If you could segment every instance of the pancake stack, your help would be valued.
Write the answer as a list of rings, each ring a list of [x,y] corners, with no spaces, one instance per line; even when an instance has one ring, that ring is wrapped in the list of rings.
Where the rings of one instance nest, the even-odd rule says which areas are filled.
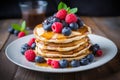
[[[55,33],[51,31],[45,31],[43,28],[43,24],[40,24],[36,26],[34,30],[34,34],[36,39],[36,47],[35,52],[36,50],[36,55],[44,57],[47,61],[49,59],[54,60],[58,60],[65,59],[69,61],[71,61],[75,59],[75,60],[79,60],[83,58],[89,54],[91,53],[89,49],[91,45],[88,35],[88,34],[92,32],[91,31],[90,27],[86,26],[85,24],[80,28],[76,31],[72,31],[72,33],[68,36],[64,36],[63,34],[59,33]]]

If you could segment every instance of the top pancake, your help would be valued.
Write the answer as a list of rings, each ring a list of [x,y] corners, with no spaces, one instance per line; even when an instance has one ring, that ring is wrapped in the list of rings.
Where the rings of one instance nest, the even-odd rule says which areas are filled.
[[[75,40],[79,40],[87,36],[88,33],[91,33],[91,29],[87,26],[85,25],[76,31],[72,31],[71,35],[67,36],[62,35],[64,34],[59,33],[55,33],[51,31],[46,31],[42,28],[42,24],[40,24],[36,26],[34,30],[34,33],[35,37],[41,41],[46,42],[62,43],[67,43],[71,42]]]

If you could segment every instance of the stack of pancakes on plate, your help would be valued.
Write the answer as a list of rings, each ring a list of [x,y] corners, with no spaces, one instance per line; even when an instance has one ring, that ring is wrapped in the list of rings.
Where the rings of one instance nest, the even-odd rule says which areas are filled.
[[[57,33],[51,32],[53,31],[48,32],[43,29],[42,24],[38,24],[34,30],[34,34],[36,39],[36,48],[35,50],[37,55],[39,55],[43,57],[47,60],[47,59],[58,60],[65,59],[69,61],[73,60],[74,59],[78,60],[83,58],[89,54],[90,54],[90,50],[89,49],[91,45],[88,35],[88,34],[92,32],[91,31],[90,27],[89,27],[85,25],[76,31],[72,31],[71,35],[69,36],[64,36],[63,34]]]

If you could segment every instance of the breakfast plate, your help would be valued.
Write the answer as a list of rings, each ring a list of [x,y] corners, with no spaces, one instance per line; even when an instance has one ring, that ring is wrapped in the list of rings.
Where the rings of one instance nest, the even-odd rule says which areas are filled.
[[[98,35],[92,34],[90,34],[88,35],[91,41],[91,43],[95,44],[95,43],[99,44],[103,52],[103,55],[100,57],[95,57],[95,60],[91,63],[87,65],[83,66],[81,66],[73,68],[62,68],[56,69],[48,67],[39,66],[35,65],[35,62],[30,62],[26,60],[24,56],[20,53],[20,49],[22,45],[28,42],[30,38],[32,38],[35,36],[32,34],[27,36],[26,36],[22,38],[20,38],[10,43],[7,47],[5,51],[7,58],[11,61],[17,65],[22,67],[28,69],[36,71],[48,72],[57,73],[61,73],[74,72],[87,70],[95,68],[101,66],[106,63],[110,61],[110,60],[114,58],[117,53],[117,48],[115,44],[110,40],[104,37]]]

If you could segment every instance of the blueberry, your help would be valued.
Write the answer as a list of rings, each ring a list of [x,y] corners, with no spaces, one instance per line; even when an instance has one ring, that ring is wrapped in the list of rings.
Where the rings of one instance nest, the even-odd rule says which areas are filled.
[[[95,44],[91,46],[90,49],[91,51],[95,51],[101,48],[100,47],[98,44]]]
[[[92,45],[98,49],[100,49],[100,46],[97,44]]]
[[[20,52],[24,55],[25,51],[27,51],[25,49],[21,48]]]
[[[36,45],[36,43],[32,43],[31,48],[34,49],[35,49]]]
[[[80,64],[78,60],[72,60],[70,64],[72,67],[76,67],[80,66]]]
[[[45,59],[44,58],[40,56],[36,56],[35,58],[35,62],[41,63],[45,61]]]
[[[64,59],[63,59],[59,61],[60,67],[62,68],[66,68],[68,65],[68,61]]]
[[[53,23],[56,22],[60,22],[60,19],[59,19],[55,17],[54,17],[52,21]]]
[[[89,54],[89,56],[88,54],[86,58],[90,61],[88,62],[92,62],[94,59],[94,55],[92,54]]]
[[[21,48],[26,49],[30,49],[31,47],[26,43],[24,44],[23,44]]]
[[[44,30],[48,31],[52,31],[51,26],[53,25],[50,23],[48,24],[43,24],[43,26]]]
[[[89,64],[89,60],[86,58],[84,58],[80,60],[80,64],[82,65],[86,65]]]
[[[14,29],[11,27],[8,28],[9,33],[13,34],[14,33]]]
[[[99,49],[95,47],[94,46],[92,51],[95,56],[98,49],[99,51]]]
[[[63,20],[61,20],[61,22],[63,25],[63,27],[68,27],[68,24]]]
[[[17,36],[20,31],[16,30],[14,30],[14,35],[16,35]]]
[[[69,36],[72,32],[70,28],[68,27],[64,27],[62,30],[62,34],[66,36]]]
[[[72,30],[77,30],[78,28],[78,24],[76,23],[70,23],[69,26]]]
[[[21,52],[23,55],[25,51],[29,49],[31,49],[31,47],[26,43],[22,45],[21,48]]]
[[[84,24],[82,20],[81,21],[80,17],[78,17],[77,22],[77,23],[79,27],[79,28],[83,26]]]

